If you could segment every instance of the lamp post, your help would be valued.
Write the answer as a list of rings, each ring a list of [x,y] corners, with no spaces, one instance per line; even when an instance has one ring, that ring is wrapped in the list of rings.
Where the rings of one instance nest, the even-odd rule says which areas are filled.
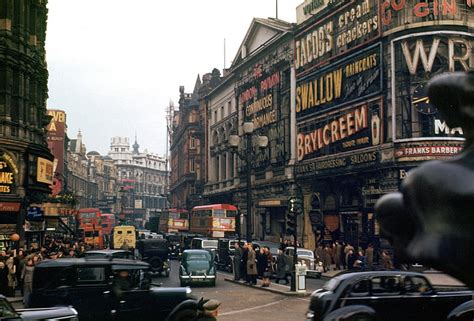
[[[255,159],[255,156],[252,150],[252,135],[254,131],[254,124],[251,122],[243,122],[243,130],[245,138],[245,151],[246,152],[242,153],[237,149],[239,145],[240,141],[240,137],[237,135],[229,135],[229,143],[231,147],[235,148],[235,151],[239,158],[246,162],[246,207],[247,211],[246,218],[246,239],[248,243],[252,241],[251,227],[252,217],[252,202],[251,179],[251,175],[252,163]],[[257,143],[258,147],[262,148],[266,148],[268,144],[268,136],[257,136]]]

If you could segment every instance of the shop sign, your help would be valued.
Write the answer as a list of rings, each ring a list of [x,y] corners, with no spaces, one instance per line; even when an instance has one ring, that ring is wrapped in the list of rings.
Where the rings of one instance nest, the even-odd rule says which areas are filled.
[[[296,8],[296,19],[298,25],[313,17],[317,16],[321,16],[329,10],[335,10],[339,6],[344,4],[347,0],[342,1],[338,0],[306,0]]]
[[[310,115],[319,114],[327,111],[342,104],[346,104],[372,96],[380,94],[383,88],[382,77],[382,47],[380,43],[370,47],[362,52],[348,56],[336,64],[332,64],[330,67],[322,69],[301,81],[298,82],[296,89],[296,115],[297,119],[305,118]]]
[[[296,175],[307,175],[311,174],[315,175],[344,170],[348,170],[354,168],[373,166],[375,164],[379,161],[379,155],[378,151],[368,151],[348,155],[343,157],[338,157],[326,159],[317,159],[310,162],[301,163],[296,166]]]
[[[31,207],[27,209],[26,220],[30,221],[34,221],[39,222],[44,220],[44,211],[39,207]]]
[[[297,157],[298,161],[316,157],[378,145],[382,142],[382,120],[383,118],[380,99],[376,99],[371,101],[344,109],[332,114],[322,116],[299,125],[297,137]]]
[[[5,152],[0,157],[0,194],[10,194],[14,193],[15,181],[15,177],[18,173],[18,169],[13,160],[11,156]]]
[[[444,31],[440,32],[427,32],[407,35],[394,39],[391,43],[391,50],[394,54],[391,78],[392,94],[392,134],[395,140],[401,139],[418,138],[422,132],[424,137],[433,137],[459,140],[463,134],[462,128],[456,127],[450,128],[435,107],[431,105],[427,99],[427,83],[432,76],[444,72],[467,71],[474,69],[474,36],[468,33],[453,31]],[[410,127],[401,125],[410,122]],[[407,114],[406,110],[414,111]]]
[[[52,185],[53,183],[53,162],[49,160],[44,158],[38,157],[37,160],[37,181],[43,183],[47,183],[45,184]]]
[[[53,172],[53,185],[52,194],[53,196],[59,194],[62,190],[63,185],[62,180],[64,173],[64,157],[65,153],[64,144],[64,140],[66,132],[66,113],[61,110],[48,110],[47,112],[52,118],[47,128],[47,139],[48,147],[54,157]]]
[[[21,204],[20,203],[12,202],[0,202],[0,212],[19,212]]]
[[[459,22],[467,23],[470,10],[472,6],[471,0],[434,0],[429,2],[422,0],[381,0],[381,20],[384,36],[397,31],[413,28],[418,28],[421,26],[435,26],[451,24],[454,25],[459,25]]]
[[[329,13],[310,28],[304,30],[296,36],[295,43],[295,65],[297,73],[309,72],[311,69],[350,51],[366,46],[370,42],[380,36],[380,28],[378,0],[356,0],[340,7],[333,12]]]
[[[456,144],[454,143],[444,144],[437,142],[428,144],[422,143],[402,145],[395,149],[395,158],[399,161],[415,161],[417,160],[422,161],[426,160],[435,159],[439,157],[450,157],[455,155],[461,152],[463,148],[462,143],[460,142]]]

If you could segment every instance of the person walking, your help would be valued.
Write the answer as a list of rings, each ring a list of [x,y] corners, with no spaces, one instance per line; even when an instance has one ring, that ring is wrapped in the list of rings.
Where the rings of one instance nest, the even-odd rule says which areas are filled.
[[[237,281],[241,279],[241,268],[242,252],[242,248],[241,250],[240,245],[237,241],[234,245],[234,251],[233,264],[234,280],[238,280]]]
[[[372,270],[373,269],[374,253],[374,249],[372,244],[369,244],[366,251],[366,255],[367,267],[368,270]]]
[[[287,276],[287,269],[288,271],[287,261],[284,254],[282,249],[278,249],[278,254],[276,260],[276,278],[275,282],[279,285],[280,280],[284,280],[285,284],[289,284],[289,282]]]
[[[23,303],[26,308],[29,307],[30,303],[29,298],[32,291],[33,275],[35,267],[34,266],[34,261],[32,258],[28,258],[25,267],[22,272],[23,292]]]
[[[7,270],[7,278],[8,282],[7,287],[7,296],[12,297],[16,296],[15,295],[16,279],[16,268],[12,252],[10,252],[9,255],[8,259],[6,261],[5,266]]]
[[[266,260],[266,265],[264,269],[262,280],[263,282],[262,287],[269,287],[270,285],[270,279],[273,273],[273,265],[272,267],[273,262],[273,258],[272,256],[269,248],[265,246],[264,248],[263,246],[263,254]]]
[[[242,254],[241,265],[240,264],[241,270],[240,268],[242,278],[247,282],[248,282],[247,270],[248,252],[248,243],[244,243]]]
[[[341,268],[341,260],[342,250],[342,246],[337,240],[334,245],[335,249],[334,262],[335,260],[335,270],[340,270]]]
[[[255,285],[257,284],[257,274],[256,257],[256,253],[251,242],[249,242],[248,245],[248,251],[246,267],[247,269],[247,277],[248,275],[247,282],[248,284]]]
[[[331,261],[331,257],[330,250],[329,246],[326,244],[323,250],[323,261],[324,271],[327,272],[330,270]]]

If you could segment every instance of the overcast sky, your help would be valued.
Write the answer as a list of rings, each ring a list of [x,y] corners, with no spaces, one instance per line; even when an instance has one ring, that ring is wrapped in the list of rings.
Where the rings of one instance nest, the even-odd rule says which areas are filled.
[[[224,63],[224,37],[226,41],[226,67],[229,67],[254,17],[264,18],[275,17],[275,0],[183,0],[177,1],[143,0],[49,0],[46,47],[49,76],[49,90],[48,109],[61,109],[67,112],[68,137],[76,138],[78,130],[82,131],[84,142],[88,151],[95,150],[102,154],[107,154],[112,136],[130,137],[132,144],[136,131],[141,148],[161,155],[165,155],[166,133],[165,109],[172,99],[177,107],[180,85],[185,85],[185,92],[192,92],[197,76],[211,71],[214,67],[222,70]],[[278,18],[295,23],[296,6],[304,1],[292,0],[278,0]]]

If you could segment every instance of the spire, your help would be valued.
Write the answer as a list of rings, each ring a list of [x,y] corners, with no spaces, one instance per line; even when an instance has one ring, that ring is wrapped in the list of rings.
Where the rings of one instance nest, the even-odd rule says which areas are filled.
[[[79,154],[82,152],[82,134],[80,128],[77,135],[76,148],[75,152]]]
[[[133,147],[133,154],[139,154],[139,147],[140,147],[138,143],[137,142],[137,136],[135,132],[135,141],[132,147]]]

